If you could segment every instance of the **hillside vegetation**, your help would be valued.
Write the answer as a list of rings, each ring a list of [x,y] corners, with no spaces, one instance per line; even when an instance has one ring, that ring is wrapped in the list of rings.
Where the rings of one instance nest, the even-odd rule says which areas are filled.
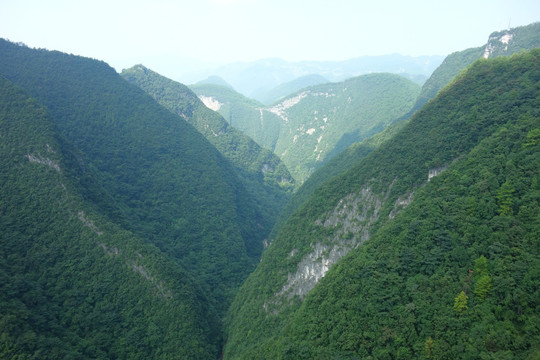
[[[536,50],[517,56],[477,62],[414,116],[402,130],[341,176],[333,178],[315,191],[307,203],[290,217],[264,255],[260,264],[241,289],[231,307],[225,352],[227,358],[416,358],[498,357],[531,358],[538,356],[538,288],[540,268],[538,248],[540,190],[538,186],[540,113],[540,51]]]
[[[267,149],[262,148],[250,138],[239,130],[229,125],[222,116],[206,107],[198,97],[188,88],[184,85],[166,78],[140,65],[138,65],[121,72],[122,77],[141,88],[163,106],[184,119],[192,125],[234,165],[236,171],[249,193],[258,202],[258,209],[261,214],[261,231],[268,233],[273,225],[281,209],[286,202],[294,185],[294,181],[287,169],[277,156]]]
[[[433,73],[423,86],[413,110],[419,110],[425,103],[431,99],[446,85],[457,75],[475,61],[481,58],[493,58],[501,56],[509,56],[515,53],[540,47],[540,22],[524,26],[492,33],[489,37],[488,42],[483,46],[464,50],[453,53],[447,56],[442,63]]]
[[[52,119],[57,132],[78,154],[77,161],[90,175],[74,175],[71,180],[80,183],[84,200],[92,204],[106,220],[135,235],[159,250],[160,260],[181,266],[186,272],[178,277],[190,279],[205,297],[187,293],[197,299],[195,307],[201,306],[220,321],[214,322],[206,315],[199,319],[189,308],[183,309],[195,320],[193,334],[194,348],[200,345],[203,352],[217,354],[221,337],[221,320],[237,289],[258,262],[263,247],[265,219],[254,199],[245,188],[232,165],[192,126],[155,102],[150,96],[127,82],[103,62],[57,52],[33,49],[0,40],[0,73],[45,107]],[[74,270],[65,280],[77,283],[86,275]],[[172,352],[156,344],[152,351],[164,351],[161,356],[168,357]],[[145,312],[136,314],[134,321],[149,322]],[[116,290],[105,285],[101,293],[117,296]],[[29,221],[26,226],[41,227],[39,217]],[[87,261],[83,258],[67,256],[67,262]],[[206,334],[213,334],[208,342],[199,339]],[[136,267],[149,279],[155,276]],[[181,324],[185,320],[171,318],[170,322]],[[17,216],[9,210],[5,216]],[[24,243],[24,238],[13,240]],[[97,316],[96,324],[103,320]],[[99,249],[99,243],[91,245]]]
[[[308,87],[288,96],[273,106],[251,105],[245,100],[239,101],[239,94],[236,98],[224,95],[233,93],[230,89],[198,85],[191,88],[200,96],[222,105],[217,110],[236,127],[240,129],[257,141],[261,146],[269,148],[281,158],[299,185],[328,160],[342,151],[352,144],[383,130],[394,120],[408,113],[421,89],[418,85],[398,75],[388,74],[371,74],[361,76],[338,83],[329,83]],[[227,110],[242,103],[242,110],[237,112]]]
[[[113,222],[91,199],[97,197],[111,200],[93,178],[92,172],[82,160],[79,153],[59,135],[52,115],[36,101],[30,98],[0,75],[0,226],[2,230],[0,234],[0,359],[117,358],[147,359],[176,357],[199,359],[215,358],[219,345],[219,320],[209,300],[184,268],[161,253],[159,249]]]

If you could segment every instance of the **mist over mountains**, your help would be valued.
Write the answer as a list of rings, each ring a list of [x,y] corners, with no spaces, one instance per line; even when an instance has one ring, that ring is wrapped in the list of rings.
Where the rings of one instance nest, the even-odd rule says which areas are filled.
[[[181,82],[189,84],[196,83],[211,76],[219,76],[237,91],[246,96],[254,98],[264,103],[268,103],[268,92],[280,85],[302,77],[316,75],[321,76],[329,82],[336,82],[364,74],[385,72],[401,74],[421,83],[427,79],[443,60],[444,56],[435,55],[415,57],[393,54],[380,56],[365,56],[343,61],[313,61],[291,62],[280,59],[262,59],[257,61],[233,63],[202,72],[196,75],[192,74],[178,77]],[[316,85],[312,81],[309,85]]]

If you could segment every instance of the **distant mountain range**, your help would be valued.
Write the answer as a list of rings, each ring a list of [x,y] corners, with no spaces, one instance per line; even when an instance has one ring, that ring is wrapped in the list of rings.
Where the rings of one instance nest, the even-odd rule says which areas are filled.
[[[444,56],[435,55],[414,57],[395,54],[378,56],[365,56],[343,61],[313,61],[291,62],[280,59],[266,59],[250,62],[239,62],[230,64],[179,80],[186,83],[195,83],[210,76],[218,76],[233,87],[237,91],[246,96],[254,98],[264,103],[268,103],[276,100],[276,96],[268,95],[278,86],[306,76],[318,75],[333,83],[364,74],[385,72],[400,74],[420,83],[427,79],[443,60]],[[308,85],[316,85],[312,83]]]

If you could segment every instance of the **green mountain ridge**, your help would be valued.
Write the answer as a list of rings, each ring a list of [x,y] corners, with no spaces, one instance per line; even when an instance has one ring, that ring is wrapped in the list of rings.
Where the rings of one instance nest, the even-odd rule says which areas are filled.
[[[160,104],[192,125],[234,165],[248,192],[259,204],[259,212],[263,215],[261,221],[264,225],[262,232],[268,233],[273,225],[276,216],[287,201],[290,191],[294,186],[294,181],[285,166],[276,155],[269,150],[260,148],[255,142],[238,130],[230,125],[217,113],[211,110],[187,87],[164,77],[140,65],[122,71],[121,75],[129,82],[134,84],[150,95]]]
[[[252,95],[252,97],[266,105],[272,104],[295,92],[304,88],[329,82],[327,79],[320,75],[316,74],[311,74],[302,76],[288,82],[279,85],[269,90],[255,91]]]
[[[262,106],[256,103],[250,110],[246,101],[242,101],[244,111],[233,112],[229,110],[238,98],[226,97],[224,88],[192,87],[193,91],[199,96],[223,105],[214,110],[219,112],[235,126],[243,131],[264,147],[270,148],[281,158],[299,185],[328,160],[352,144],[360,141],[382,130],[397,118],[408,113],[421,89],[418,85],[398,75],[381,73],[364,75],[338,83],[330,83],[307,87],[271,106]]]
[[[87,201],[92,176],[79,157],[58,133],[54,119],[38,102],[30,98],[0,75],[0,167],[0,222],[2,230],[0,237],[0,357],[5,359],[26,358],[52,359],[65,358],[166,358],[173,356],[206,359],[214,357],[218,350],[218,320],[203,292],[182,267],[167,258],[155,247],[109,220],[94,203]],[[190,337],[190,341],[178,343],[178,339]]]
[[[243,132],[255,141],[262,147],[268,149],[273,150],[279,135],[280,127],[280,120],[278,116],[273,114],[267,114],[263,119],[263,104],[253,99],[247,98],[234,90],[223,86],[208,84],[199,84],[197,85],[190,85],[190,89],[200,98],[207,107],[221,114],[228,123]]]
[[[446,57],[442,63],[433,73],[423,86],[413,110],[418,110],[428,101],[434,97],[439,91],[464,69],[480,58],[492,58],[500,56],[509,56],[524,50],[530,50],[534,48],[540,47],[540,22],[525,26],[494,32],[490,35],[487,43],[483,46],[468,49],[450,54]]]
[[[201,355],[195,352],[199,358],[217,357],[221,339],[221,320],[237,289],[259,260],[266,232],[261,230],[267,221],[259,211],[255,199],[248,193],[232,165],[193,127],[181,118],[158,104],[144,92],[126,81],[105,63],[94,60],[52,51],[32,49],[0,40],[0,73],[44,106],[53,118],[59,135],[77,151],[78,161],[92,174],[96,184],[85,176],[76,175],[74,181],[80,181],[87,201],[95,205],[105,219],[130,232],[158,249],[158,261],[171,263],[171,268],[180,267],[205,296],[188,293],[186,299],[194,298],[197,303],[192,306],[195,310],[202,306],[207,313],[202,320],[187,307],[186,312],[193,327],[185,333],[194,332],[185,349],[200,348]],[[177,356],[155,343],[153,349],[159,357]],[[152,279],[154,275],[143,268],[135,267],[146,279]],[[35,154],[36,162],[47,161]],[[145,319],[144,311],[135,318]],[[209,340],[198,341],[205,335]],[[130,346],[133,342],[128,342],[122,346]],[[76,270],[72,276],[81,275]]]
[[[35,49],[0,39],[0,324],[0,358],[193,359],[534,359],[540,356],[540,97],[540,48],[538,24],[493,33],[485,46],[450,54],[422,88],[399,74],[379,73],[303,88],[269,106],[235,92],[222,78],[187,87],[139,65],[118,74],[104,62],[49,50]],[[268,59],[257,64],[259,71],[277,65],[291,67],[286,62]],[[394,62],[391,56],[379,59],[384,67]]]
[[[415,105],[408,114],[394,120],[393,124],[381,132],[359,143],[355,144],[330,160],[312,174],[306,182],[293,195],[291,199],[280,215],[278,223],[274,228],[270,237],[273,238],[287,217],[306,200],[315,189],[331,177],[338,175],[360,161],[383,142],[389,139],[409,120],[413,113],[437,94],[451,79],[466,67],[481,57],[482,50],[484,55],[491,54],[487,57],[508,56],[529,49],[540,46],[540,41],[537,23],[500,32],[492,32],[487,45],[450,54],[435,71],[424,85],[421,92],[416,101]],[[499,41],[502,39],[509,44]]]
[[[238,293],[229,313],[225,358],[434,358],[481,357],[532,358],[538,355],[540,332],[534,325],[538,318],[538,282],[539,256],[537,243],[539,231],[538,144],[540,97],[539,49],[522,55],[477,62],[417,113],[391,140],[385,142],[351,169],[325,183],[288,219],[264,254],[260,264]],[[489,270],[475,270],[479,275],[471,280],[469,272],[484,256]],[[504,332],[504,342],[495,339]]]

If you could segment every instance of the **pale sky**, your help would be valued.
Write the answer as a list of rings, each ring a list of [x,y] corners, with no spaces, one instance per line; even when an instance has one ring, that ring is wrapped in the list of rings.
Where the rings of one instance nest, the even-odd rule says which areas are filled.
[[[199,65],[203,62],[225,63],[275,57],[291,61],[310,60],[343,60],[366,55],[383,55],[395,53],[406,55],[446,55],[453,52],[485,44],[491,32],[529,24],[540,20],[540,0],[374,0],[370,1],[354,0],[121,0],[0,0],[0,37],[35,47],[61,51],[106,61],[118,71],[139,63],[155,69],[165,75],[175,68]]]

